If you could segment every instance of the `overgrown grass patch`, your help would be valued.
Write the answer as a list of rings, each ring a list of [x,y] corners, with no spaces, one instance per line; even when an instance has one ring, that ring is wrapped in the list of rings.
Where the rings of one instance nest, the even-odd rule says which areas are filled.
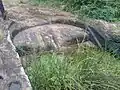
[[[120,90],[120,60],[118,59],[116,59],[108,53],[100,51],[96,50],[98,49],[86,48],[81,48],[81,49],[74,53],[71,53],[67,55],[54,53],[50,53],[39,55],[36,56],[33,61],[26,69],[28,75],[32,85],[33,89],[34,90]]]

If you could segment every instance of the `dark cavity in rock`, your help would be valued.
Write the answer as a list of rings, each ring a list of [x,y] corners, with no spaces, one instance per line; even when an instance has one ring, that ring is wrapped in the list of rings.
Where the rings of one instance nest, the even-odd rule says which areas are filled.
[[[0,78],[0,80],[3,80],[4,79],[1,75]]]
[[[21,87],[20,82],[16,81],[17,82],[11,82],[9,85],[9,89],[7,90],[21,90]]]

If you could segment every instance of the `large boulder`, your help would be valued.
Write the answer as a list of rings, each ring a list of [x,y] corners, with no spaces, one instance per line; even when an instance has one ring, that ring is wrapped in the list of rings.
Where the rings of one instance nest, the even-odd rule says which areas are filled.
[[[118,39],[117,42],[119,39],[119,35],[113,33],[120,31],[115,27],[119,27],[119,25],[117,24],[113,24],[100,20],[94,20],[86,22],[84,22],[84,23],[74,17],[75,16],[67,12],[59,11],[58,11],[54,9],[39,7],[27,5],[26,4],[24,5],[20,5],[12,7],[8,9],[8,14],[7,18],[8,18],[13,21],[12,22],[10,26],[9,30],[11,34],[11,38],[13,42],[17,48],[17,51],[22,55],[26,53],[26,54],[33,53],[33,49],[35,52],[42,51],[51,51],[61,50],[66,51],[66,48],[73,47],[75,44],[82,43],[86,44],[86,41],[91,43],[87,43],[88,46],[93,46],[95,45],[100,48],[106,48],[106,40],[108,44],[110,40],[116,41],[116,35]],[[108,49],[112,46],[110,45],[109,45]]]
[[[87,41],[88,35],[87,37],[87,33],[83,29],[79,27],[76,27],[73,25],[70,24],[76,24],[75,21],[75,19],[72,14],[65,12],[55,10],[41,7],[40,8],[27,5],[18,6],[12,7],[8,9],[8,13],[7,18],[8,18],[12,21],[10,26],[9,30],[11,34],[11,38],[19,53],[19,54],[26,53],[30,52],[34,50],[41,51],[41,50],[45,51],[56,50],[63,50],[67,48],[71,48],[72,45],[75,44]]]
[[[49,51],[53,50],[55,51],[60,49],[64,47],[66,47],[66,48],[70,46],[71,45],[87,41],[88,38],[87,33],[85,33],[84,29],[83,29],[76,27],[68,25],[60,24],[53,24],[49,25],[38,26],[30,28],[29,28],[23,31],[16,35],[14,39],[13,40],[14,45],[20,50],[21,49],[31,51],[29,50],[34,51],[32,50],[39,51]]]
[[[59,11],[55,9],[46,8],[33,6],[24,4],[20,4],[17,6],[10,7],[8,8],[8,12],[7,19],[8,17],[11,21],[10,27],[9,29],[11,36],[11,38],[13,42],[17,48],[19,54],[32,53],[33,50],[35,50],[35,52],[42,51],[49,51],[54,50],[52,51],[61,50],[66,51],[66,48],[68,48],[75,45],[75,44],[82,43],[86,44],[86,42],[91,42],[89,43],[91,44],[87,43],[88,46],[94,45],[93,44],[100,48],[106,48],[106,40],[108,44],[109,42],[109,41],[113,40],[112,43],[114,43],[114,41],[119,41],[119,35],[115,34],[114,33],[118,31],[118,27],[117,29],[113,29],[120,26],[117,24],[113,24],[103,21],[99,20],[94,20],[86,22],[82,22],[76,18],[71,14],[67,12]],[[108,49],[112,46],[110,45],[109,45]],[[117,35],[117,40],[116,38]]]

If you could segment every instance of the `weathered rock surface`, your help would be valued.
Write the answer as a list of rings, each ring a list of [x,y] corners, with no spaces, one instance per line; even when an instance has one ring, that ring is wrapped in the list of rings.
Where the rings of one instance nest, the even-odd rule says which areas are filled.
[[[54,50],[54,51],[58,50],[63,47],[67,47],[71,45],[87,41],[88,37],[84,30],[80,28],[68,25],[60,24],[50,24],[52,25],[47,25],[39,26],[27,29],[23,31],[16,35],[14,39],[13,38],[13,42],[16,46],[20,46],[19,49],[23,47],[25,48],[23,49],[28,48],[29,48],[29,50],[33,51],[35,49],[36,49],[35,51],[43,51],[41,50],[47,51]]]
[[[33,7],[32,8],[28,5],[21,5],[18,7],[17,5],[17,7],[15,6],[8,9],[8,17],[6,17],[13,21],[12,22],[10,26],[9,30],[11,34],[11,39],[12,37],[13,42],[19,51],[27,53],[27,51],[30,51],[34,49],[38,51],[45,50],[60,50],[62,47],[62,50],[66,48],[69,48],[70,45],[75,44],[86,41],[88,37],[86,32],[82,29],[73,25],[68,25],[71,24],[76,24],[75,19],[72,14],[64,12],[61,12],[50,9]],[[81,25],[82,27],[82,24]]]
[[[90,23],[90,25],[94,26],[94,28],[103,30],[104,31],[108,34],[115,35],[120,35],[120,23],[119,22],[117,23],[111,23],[101,20],[92,20],[88,23]]]
[[[119,36],[115,34],[116,31],[120,31],[118,29],[119,25],[117,24],[112,24],[104,21],[96,20],[86,23],[88,24],[83,23],[75,18],[72,14],[66,12],[62,12],[51,9],[40,7],[30,6],[25,4],[23,5],[15,6],[8,9],[8,18],[13,21],[10,26],[9,31],[10,31],[12,40],[16,47],[17,47],[19,54],[23,54],[33,52],[31,51],[35,50],[35,52],[42,51],[48,51],[53,50],[53,51],[62,49],[64,52],[64,49],[71,47],[71,46],[81,42],[83,43],[90,42],[99,47],[99,48],[106,47],[106,42],[109,43],[109,41],[115,39],[116,42],[116,35],[118,39],[117,41],[119,41]],[[112,47],[111,46],[107,47],[108,48]],[[90,43],[87,43],[88,47],[89,46],[88,44]]]
[[[10,34],[8,30],[9,30],[9,26],[11,22],[2,20],[1,18],[0,20],[0,38],[1,36],[0,43],[0,90],[30,90],[32,89],[31,86],[30,82],[22,66],[18,53],[16,51],[15,47],[12,42],[10,36]]]

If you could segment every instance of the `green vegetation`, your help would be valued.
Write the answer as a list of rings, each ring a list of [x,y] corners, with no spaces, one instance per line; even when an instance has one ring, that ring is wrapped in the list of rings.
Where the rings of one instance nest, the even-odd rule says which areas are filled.
[[[120,90],[120,59],[114,58],[114,56],[109,53],[105,52],[96,49],[85,47],[84,47],[77,49],[79,50],[75,52],[68,55],[53,53],[46,53],[38,55],[33,55],[32,60],[29,59],[26,69],[27,75],[28,75],[32,85],[33,89],[34,90]],[[36,4],[45,5],[49,7],[59,8],[62,10],[68,11],[73,13],[81,18],[81,17],[97,19],[101,19],[112,22],[115,21],[120,21],[120,1],[118,0],[30,0]]]
[[[120,21],[120,1],[118,0],[32,0],[34,3],[39,4],[47,4],[47,6],[57,7],[63,10],[71,12],[78,15],[80,17],[85,17],[97,19],[102,19],[108,21]]]
[[[40,55],[34,57],[34,62],[31,63],[26,69],[27,73],[29,77],[34,90],[120,90],[120,60],[118,59],[116,59],[108,53],[100,51],[99,51],[96,49],[85,47],[84,48],[80,48],[77,52],[72,53],[68,55],[52,53],[53,54],[48,53]]]

